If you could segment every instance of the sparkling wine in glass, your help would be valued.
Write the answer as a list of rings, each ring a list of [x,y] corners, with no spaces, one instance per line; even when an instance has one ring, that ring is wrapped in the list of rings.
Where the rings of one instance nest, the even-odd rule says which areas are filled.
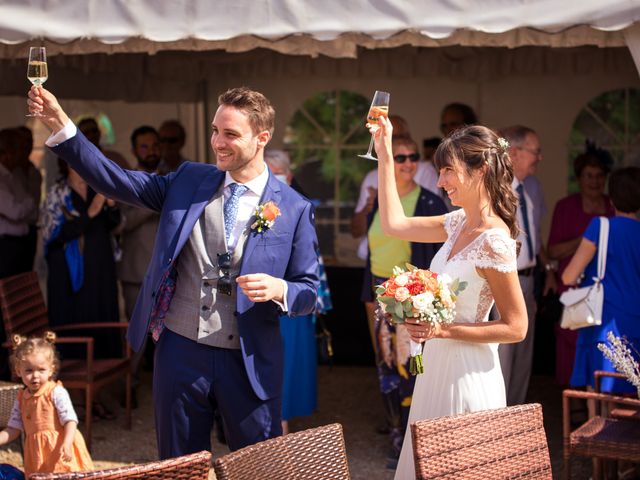
[[[367,123],[371,125],[378,125],[378,121],[380,117],[388,117],[390,95],[388,92],[380,91],[376,91],[373,98],[367,117]],[[375,161],[379,160],[371,154],[372,152],[374,141],[373,135],[372,135],[367,153],[363,155],[358,155],[359,157]]]
[[[45,47],[30,47],[29,59],[27,77],[32,84],[36,86],[40,86],[48,79],[48,72]]]
[[[46,57],[46,51],[45,47],[30,47],[27,75],[28,80],[35,86],[38,87],[42,85],[48,78],[48,69]],[[26,116],[34,116],[38,117],[43,115],[40,114],[30,114]]]

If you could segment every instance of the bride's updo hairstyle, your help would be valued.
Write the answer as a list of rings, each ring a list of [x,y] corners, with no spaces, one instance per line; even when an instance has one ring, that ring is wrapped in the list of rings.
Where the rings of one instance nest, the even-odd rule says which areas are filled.
[[[437,170],[447,167],[463,167],[468,174],[485,167],[484,180],[484,185],[490,199],[493,209],[508,226],[512,238],[516,238],[519,231],[516,218],[518,200],[512,188],[512,182],[514,178],[512,164],[508,154],[509,143],[489,128],[478,125],[473,125],[458,129],[442,140],[434,155],[434,163]]]

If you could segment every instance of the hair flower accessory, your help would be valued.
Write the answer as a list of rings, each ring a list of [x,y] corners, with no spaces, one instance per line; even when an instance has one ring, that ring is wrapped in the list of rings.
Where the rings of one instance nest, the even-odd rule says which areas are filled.
[[[503,151],[507,151],[509,149],[510,145],[508,141],[503,137],[499,137],[497,140],[497,142],[500,147]]]
[[[502,137],[498,137],[498,144],[502,150],[502,151],[507,152],[505,151],[509,150],[509,142],[506,138]]]
[[[251,230],[255,230],[259,233],[272,228],[275,223],[276,218],[282,214],[278,206],[274,202],[270,201],[263,204],[259,204],[256,208],[254,215],[255,215],[255,221],[251,226]]]

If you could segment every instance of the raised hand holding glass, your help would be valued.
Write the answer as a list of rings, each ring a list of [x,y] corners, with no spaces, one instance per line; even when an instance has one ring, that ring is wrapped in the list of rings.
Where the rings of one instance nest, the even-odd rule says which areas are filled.
[[[30,47],[29,56],[27,75],[28,80],[36,87],[40,87],[48,78],[48,68],[46,56],[46,51],[45,47]],[[29,114],[26,116],[39,117],[44,115],[36,113],[37,114]]]
[[[378,121],[379,117],[383,117],[388,118],[390,94],[388,92],[380,91],[376,91],[373,98],[367,117],[367,125],[378,125]],[[375,161],[379,160],[371,154],[372,152],[374,141],[373,135],[372,135],[367,153],[363,155],[357,155],[360,157]],[[375,127],[373,131],[375,132]]]

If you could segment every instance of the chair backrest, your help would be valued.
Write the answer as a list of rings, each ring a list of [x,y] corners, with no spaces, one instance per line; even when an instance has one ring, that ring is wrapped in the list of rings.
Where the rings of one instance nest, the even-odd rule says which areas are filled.
[[[23,388],[23,384],[0,381],[0,430],[7,426],[14,403],[18,395],[19,391]]]
[[[342,428],[338,423],[302,431],[271,439],[249,446],[228,454],[214,461],[214,468],[217,480],[272,480],[276,479],[299,480],[346,480],[350,479]]]
[[[445,478],[468,479],[520,478],[535,479],[552,479],[552,474],[546,436],[543,424],[542,409],[538,403],[517,406],[425,420],[411,424],[411,431],[416,474],[417,479]]]
[[[27,337],[40,334],[49,327],[46,305],[40,287],[36,272],[27,272],[0,280],[0,305],[2,309],[2,316],[8,341],[14,333],[18,333]]]
[[[36,473],[29,476],[30,480],[105,480],[137,479],[160,480],[208,480],[211,463],[211,453],[207,451],[201,452],[166,460],[137,465],[87,472],[81,472],[50,474]]]

